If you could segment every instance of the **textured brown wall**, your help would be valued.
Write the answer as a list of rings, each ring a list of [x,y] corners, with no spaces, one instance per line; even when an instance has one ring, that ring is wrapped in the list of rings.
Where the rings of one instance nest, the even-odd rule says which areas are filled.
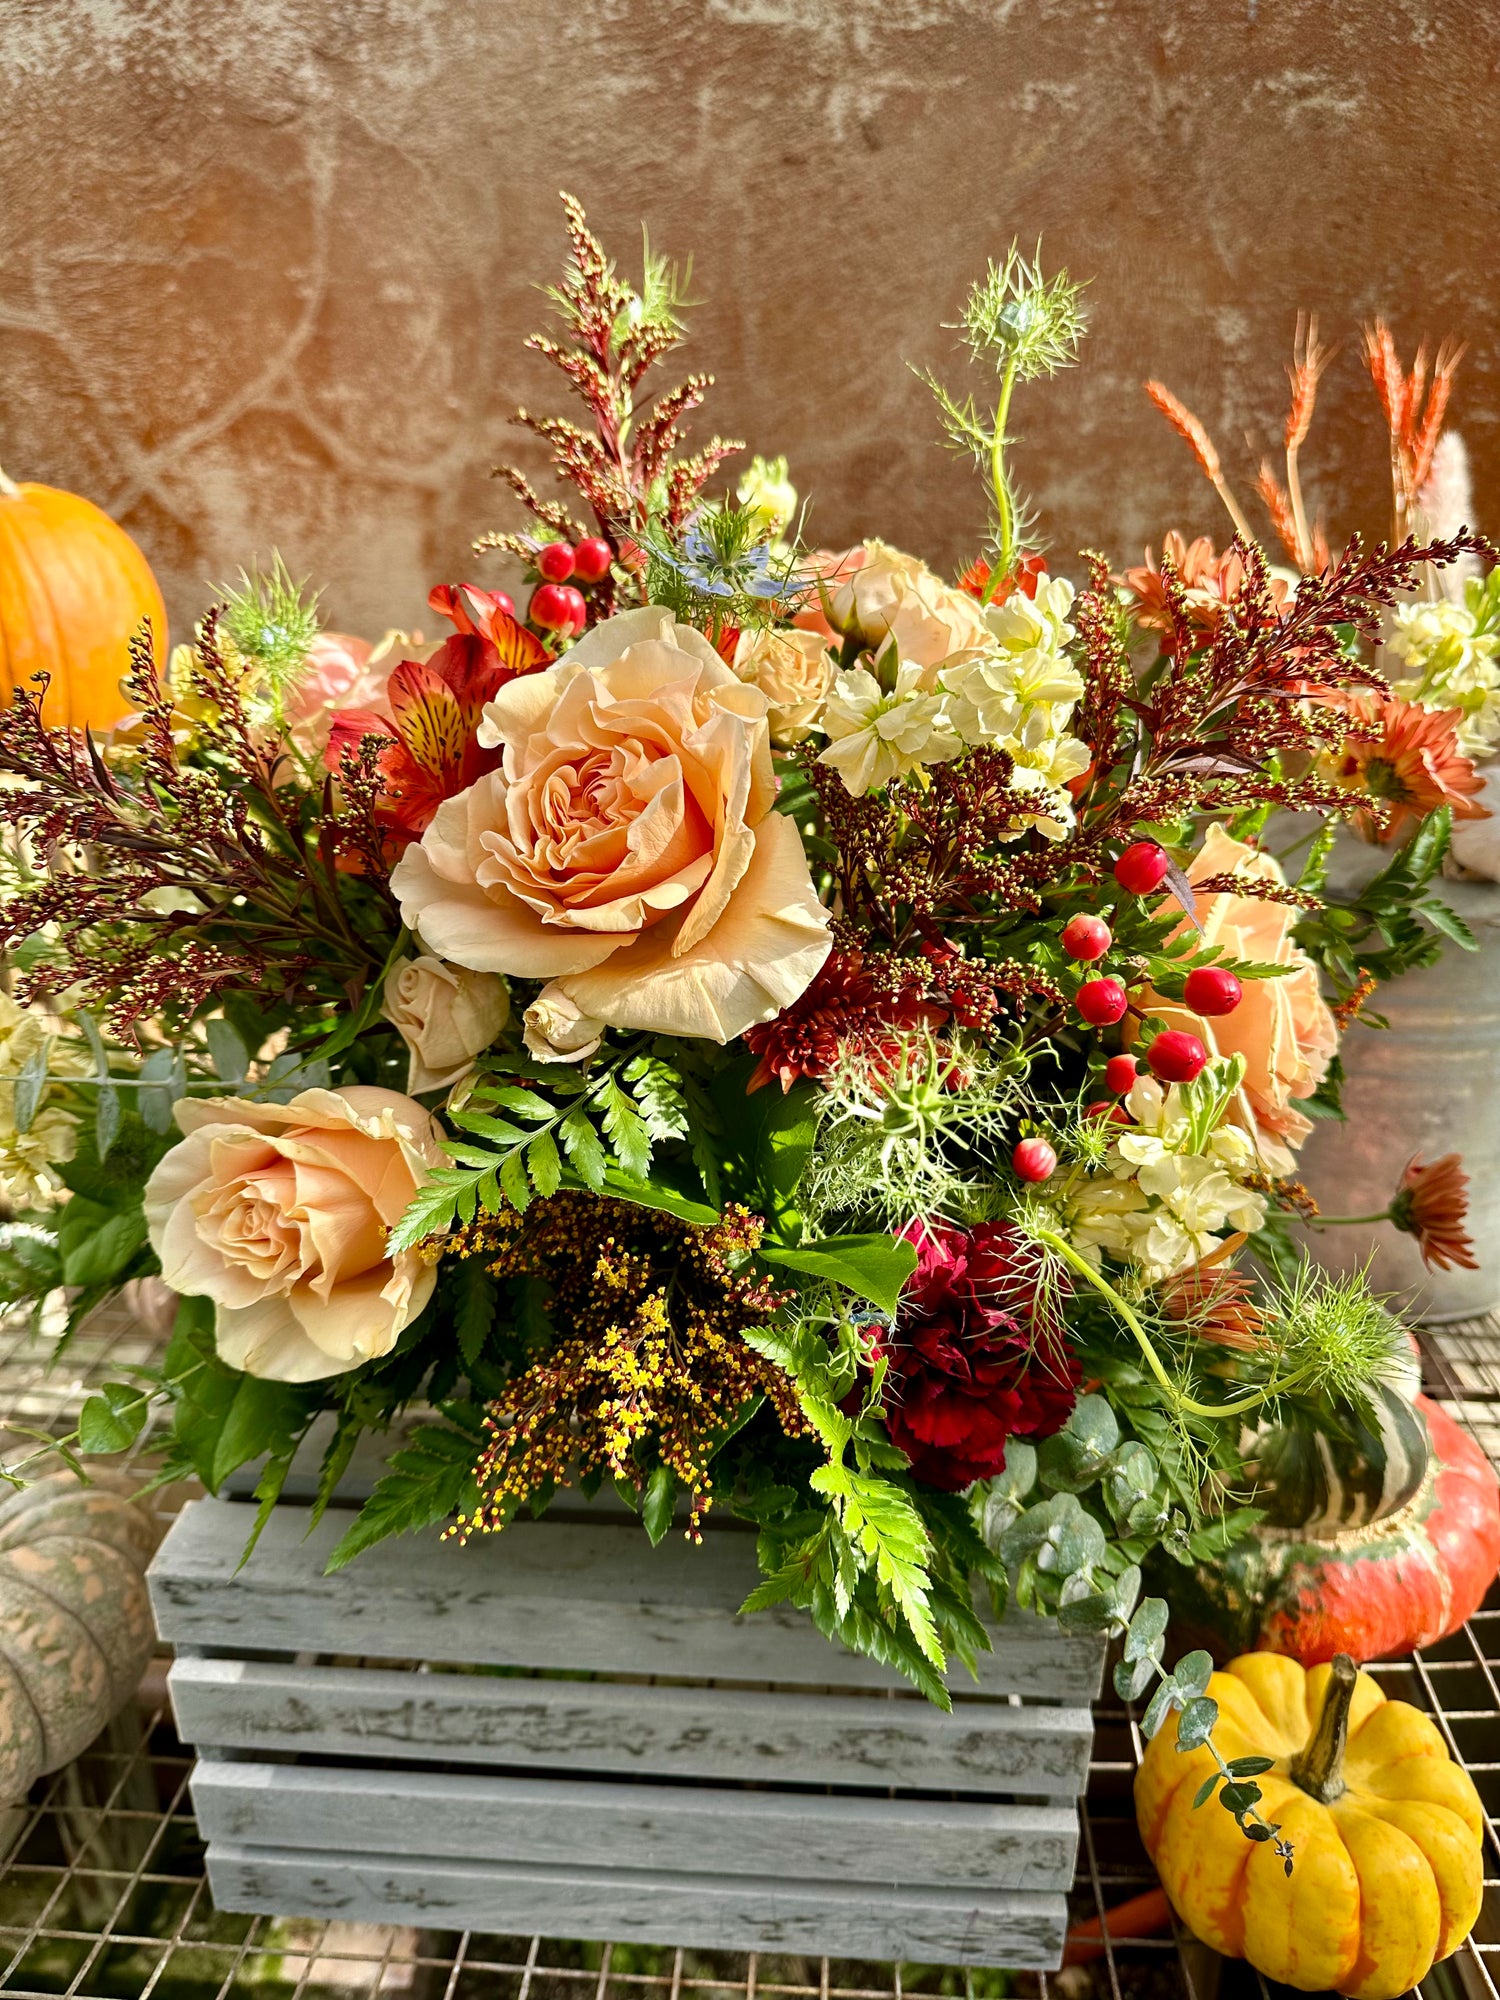
[[[1295,310],[1311,306],[1343,346],[1311,446],[1312,484],[1338,531],[1385,522],[1383,437],[1356,351],[1358,321],[1383,309],[1404,343],[1453,330],[1470,339],[1455,410],[1475,456],[1482,524],[1500,528],[1500,367],[1495,346],[1500,124],[1493,0],[494,0],[0,0],[0,460],[12,474],[84,489],[125,520],[159,568],[178,627],[205,602],[205,583],[274,546],[323,581],[334,622],[365,631],[418,618],[430,579],[498,573],[465,553],[474,532],[518,518],[486,469],[506,449],[509,408],[553,394],[545,369],[520,350],[561,247],[556,188],[571,187],[622,260],[633,258],[643,216],[656,244],[695,258],[691,361],[720,373],[710,420],[790,458],[823,541],[875,530],[950,563],[969,552],[983,518],[978,486],[938,448],[924,393],[902,361],[943,361],[968,277],[1015,233],[1091,278],[1092,332],[1077,372],[1021,396],[1022,462],[1055,549],[1096,543],[1123,558],[1167,524],[1219,532],[1216,503],[1138,391],[1142,374],[1160,373],[1201,412],[1248,492],[1250,451],[1276,441]]]

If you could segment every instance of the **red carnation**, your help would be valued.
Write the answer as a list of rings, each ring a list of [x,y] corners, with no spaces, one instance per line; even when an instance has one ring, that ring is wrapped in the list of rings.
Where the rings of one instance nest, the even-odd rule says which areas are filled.
[[[1039,1310],[1021,1234],[1005,1222],[985,1222],[968,1231],[943,1222],[913,1223],[905,1233],[918,1249],[918,1266],[904,1289],[895,1326],[873,1328],[873,1348],[888,1364],[884,1393],[886,1426],[893,1442],[907,1455],[916,1479],[939,1490],[957,1491],[1003,1470],[1009,1436],[1046,1437],[1061,1429],[1075,1403],[1080,1374],[1059,1319]]]
[[[750,1028],[743,1037],[748,1049],[761,1058],[747,1085],[752,1092],[775,1079],[786,1093],[802,1077],[821,1079],[831,1074],[845,1050],[878,1059],[897,1055],[894,1031],[941,1028],[949,1019],[949,1009],[926,992],[923,984],[910,981],[888,991],[866,970],[861,953],[834,951],[800,998],[770,1021]]]

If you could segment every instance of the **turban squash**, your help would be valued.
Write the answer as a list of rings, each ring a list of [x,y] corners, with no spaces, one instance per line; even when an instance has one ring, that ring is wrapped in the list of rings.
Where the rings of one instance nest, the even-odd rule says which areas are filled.
[[[154,1525],[145,1511],[115,1492],[80,1485],[70,1474],[57,1474],[11,1494],[0,1503],[0,1802],[21,1798],[36,1778],[76,1758],[135,1691],[153,1650],[154,1631],[144,1573],[155,1543]]]
[[[1259,1779],[1264,1817],[1279,1822],[1294,1851],[1290,1876],[1272,1845],[1249,1843],[1228,1812],[1193,1800],[1215,1766],[1208,1748],[1177,1751],[1177,1717],[1168,1717],[1148,1747],[1135,1782],[1140,1831],[1176,1911],[1200,1939],[1226,1956],[1246,1959],[1268,1978],[1308,1991],[1333,1989],[1356,2000],[1396,2000],[1464,1940],[1478,1915],[1482,1893],[1483,1810],[1469,1775],[1454,1764],[1432,1719],[1406,1703],[1389,1699],[1346,1655],[1308,1670],[1282,1655],[1258,1652],[1236,1659],[1208,1685],[1221,1710],[1214,1740],[1223,1756],[1273,1755],[1276,1766]]]
[[[1173,1566],[1170,1587],[1176,1629],[1186,1642],[1204,1645],[1219,1660],[1254,1648],[1283,1652],[1309,1666],[1345,1651],[1357,1661],[1396,1657],[1453,1633],[1479,1607],[1500,1566],[1500,1486],[1485,1454],[1439,1405],[1420,1395],[1411,1402],[1394,1391],[1383,1394],[1374,1430],[1352,1423],[1344,1436],[1286,1429],[1263,1441],[1255,1497],[1268,1519],[1222,1554],[1186,1573]]]
[[[158,664],[166,660],[167,620],[162,596],[146,559],[131,538],[96,505],[79,496],[38,484],[16,484],[0,472],[0,707],[42,669],[52,676],[43,714],[51,725],[108,729],[132,708],[118,685],[128,663],[127,642],[149,618]]]

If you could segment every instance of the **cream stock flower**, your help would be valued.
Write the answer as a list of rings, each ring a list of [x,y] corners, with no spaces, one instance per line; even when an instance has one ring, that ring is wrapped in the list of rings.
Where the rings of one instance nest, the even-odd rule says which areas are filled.
[[[1493,756],[1500,747],[1500,632],[1500,579],[1467,582],[1462,603],[1447,600],[1399,605],[1386,649],[1407,667],[1407,676],[1393,681],[1392,690],[1398,697],[1427,707],[1459,710],[1458,748],[1475,761]]]
[[[832,623],[841,631],[875,647],[893,638],[903,662],[914,662],[927,672],[953,653],[985,644],[988,628],[977,600],[945,583],[917,559],[874,539],[864,542],[862,565],[842,577],[830,593]]]
[[[175,1116],[186,1137],[166,1154],[147,1182],[144,1203],[151,1243],[173,1290],[214,1300],[218,1354],[231,1366],[270,1379],[302,1383],[340,1374],[389,1352],[432,1294],[437,1270],[412,1250],[387,1256],[387,1234],[435,1165],[447,1164],[434,1120],[410,1098],[371,1085],[306,1090],[284,1105],[233,1099],[179,1101]]]
[[[409,1054],[407,1090],[414,1095],[450,1086],[462,1076],[477,1055],[490,1045],[510,1016],[508,988],[498,976],[450,965],[427,954],[402,961],[387,978],[382,1012],[400,1033]]]
[[[435,953],[460,966],[550,982],[541,998],[614,1027],[727,1041],[797,999],[828,955],[827,914],[817,900],[797,827],[776,811],[766,695],[740,682],[698,632],[649,605],[595,626],[555,667],[510,681],[486,707],[479,741],[504,750],[501,767],[441,806],[421,842],[409,847],[391,878],[406,921]]]
[[[1337,1023],[1321,995],[1316,965],[1293,941],[1291,933],[1299,913],[1294,907],[1246,895],[1220,893],[1198,899],[1197,916],[1204,946],[1220,946],[1230,958],[1288,967],[1280,977],[1244,980],[1242,999],[1233,1012],[1206,1021],[1182,1005],[1147,993],[1143,1006],[1169,1026],[1197,1035],[1214,1055],[1243,1055],[1246,1066],[1241,1099],[1229,1115],[1244,1123],[1246,1105],[1253,1120],[1253,1136],[1265,1167],[1278,1174],[1290,1174],[1295,1164],[1293,1151],[1311,1130],[1311,1121],[1294,1107],[1294,1100],[1313,1095],[1340,1044]],[[1285,879],[1275,858],[1238,840],[1217,824],[1211,826],[1187,873],[1193,883],[1228,874],[1279,884]]]
[[[833,683],[834,660],[821,636],[800,630],[742,630],[736,645],[733,670],[740,680],[759,689],[769,700],[768,720],[772,743],[785,749],[805,740],[821,723],[824,704]]]
[[[949,724],[945,696],[922,691],[923,669],[917,662],[900,662],[894,689],[889,692],[864,668],[838,673],[824,711],[823,726],[830,743],[817,760],[837,770],[851,796],[859,797],[919,768],[943,762],[959,754],[964,745]]]
[[[1265,1197],[1242,1183],[1258,1166],[1250,1140],[1232,1125],[1222,1124],[1209,1133],[1201,1151],[1192,1150],[1194,1128],[1179,1085],[1165,1092],[1155,1078],[1141,1076],[1124,1101],[1136,1125],[1122,1132],[1108,1151],[1105,1172],[1091,1178],[1071,1196],[1071,1236],[1080,1249],[1101,1249],[1136,1265],[1150,1282],[1159,1282],[1214,1251],[1225,1230],[1253,1232],[1264,1223]]]

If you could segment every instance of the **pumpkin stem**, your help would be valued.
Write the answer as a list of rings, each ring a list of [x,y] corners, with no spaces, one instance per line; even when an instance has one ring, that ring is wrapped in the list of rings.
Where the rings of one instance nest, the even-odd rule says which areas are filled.
[[[5,474],[3,468],[0,468],[0,498],[13,499],[20,497],[20,487]]]
[[[1346,1747],[1350,1710],[1358,1671],[1350,1655],[1340,1653],[1333,1660],[1321,1713],[1308,1745],[1291,1763],[1288,1776],[1305,1792],[1322,1803],[1330,1804],[1346,1790],[1342,1767]]]

